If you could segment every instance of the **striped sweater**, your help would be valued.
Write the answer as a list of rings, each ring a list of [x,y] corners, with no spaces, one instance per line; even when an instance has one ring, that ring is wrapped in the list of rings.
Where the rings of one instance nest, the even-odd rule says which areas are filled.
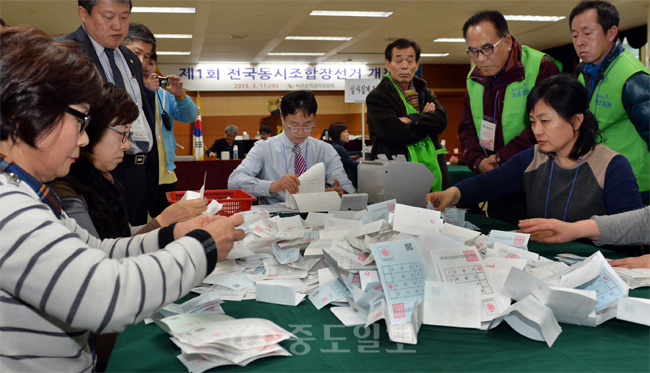
[[[19,371],[76,372],[92,370],[92,358],[88,340],[89,330],[98,333],[119,332],[149,316],[161,307],[185,295],[205,277],[216,265],[216,248],[211,237],[205,230],[195,230],[179,240],[173,241],[173,226],[130,238],[98,240],[65,215],[59,220],[25,182],[11,180],[5,173],[0,176],[0,372]]]

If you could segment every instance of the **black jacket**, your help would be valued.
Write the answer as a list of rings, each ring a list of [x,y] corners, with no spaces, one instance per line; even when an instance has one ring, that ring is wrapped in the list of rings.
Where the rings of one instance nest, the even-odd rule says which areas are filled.
[[[132,225],[146,224],[146,213],[143,211],[132,211],[133,206],[142,206],[145,204],[138,204],[133,201],[143,195],[148,197],[146,205],[149,211],[155,207],[159,177],[157,144],[154,137],[152,149],[147,154],[147,160],[145,164],[147,175],[147,186],[140,186],[147,189],[140,194],[125,187],[124,195],[129,211],[129,219]],[[145,117],[151,129],[151,133],[155,136],[155,118],[154,114],[155,102],[155,93],[144,86],[143,79],[143,70],[141,62],[137,56],[122,44],[119,48],[125,58],[126,62],[131,72],[135,77],[140,87],[142,99],[142,105]],[[76,31],[57,38],[56,41],[71,40],[78,42],[83,47],[83,53],[91,59],[104,80],[107,81],[104,69],[101,64],[90,38],[81,25]],[[122,179],[128,177],[128,173],[125,168],[135,167],[133,164],[122,162],[111,173],[115,179],[122,185],[130,185]],[[145,221],[133,221],[132,216],[143,216],[144,213]]]
[[[447,128],[447,111],[440,104],[428,88],[424,80],[414,77],[413,84],[418,94],[419,107],[423,108],[426,103],[433,102],[436,107],[435,112],[420,113],[408,115],[403,101],[393,83],[388,79],[384,79],[367,97],[366,102],[368,109],[368,116],[367,121],[369,128],[369,134],[373,145],[371,153],[372,159],[376,159],[378,154],[384,154],[391,160],[393,155],[404,154],[408,160],[408,152],[407,145],[415,143],[428,135],[431,139],[436,149],[442,148],[438,136]],[[450,181],[448,170],[444,154],[440,154],[438,159],[443,179],[443,190],[449,185]],[[401,121],[399,117],[408,117],[413,122],[407,125]]]

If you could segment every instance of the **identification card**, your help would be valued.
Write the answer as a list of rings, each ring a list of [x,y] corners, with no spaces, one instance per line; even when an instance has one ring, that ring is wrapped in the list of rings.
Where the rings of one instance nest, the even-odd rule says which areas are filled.
[[[146,130],[147,122],[142,107],[138,104],[139,114],[137,119],[132,123],[130,131],[134,133],[132,139],[135,141],[149,141],[149,139]]]
[[[494,151],[494,143],[496,127],[496,123],[492,122],[487,117],[483,117],[485,118],[481,121],[480,134],[480,146],[491,151]]]

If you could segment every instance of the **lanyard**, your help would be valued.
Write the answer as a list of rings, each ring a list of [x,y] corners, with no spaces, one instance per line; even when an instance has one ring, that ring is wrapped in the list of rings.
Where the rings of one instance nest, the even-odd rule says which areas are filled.
[[[288,168],[288,164],[286,154],[286,149],[285,145],[281,142],[284,155],[285,165],[286,173],[289,174]],[[305,152],[305,158],[304,156],[305,161],[306,169],[310,168],[307,166],[308,148],[308,138],[307,140]],[[295,165],[295,160],[294,163]]]
[[[564,214],[563,221],[566,221],[566,216],[568,209],[569,204],[574,188],[578,173],[583,157],[584,156],[581,156],[575,175],[567,203]],[[547,217],[548,201],[549,200],[551,183],[555,161],[556,160],[553,160],[549,179],[549,184],[547,194],[544,219],[548,218]]]

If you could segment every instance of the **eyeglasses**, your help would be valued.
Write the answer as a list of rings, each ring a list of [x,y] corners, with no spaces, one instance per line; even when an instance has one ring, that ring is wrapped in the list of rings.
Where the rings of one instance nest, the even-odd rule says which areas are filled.
[[[480,49],[468,48],[465,52],[472,58],[476,58],[479,56],[479,52],[486,56],[492,55],[496,46],[507,37],[507,35],[503,37],[498,41],[498,42],[493,45],[489,45],[481,47]]]
[[[287,129],[292,132],[295,133],[299,132],[299,131],[301,128],[304,133],[311,133],[314,128],[313,126],[307,127],[292,127],[287,125],[286,128]]]
[[[83,125],[81,126],[80,133],[83,133],[90,122],[91,116],[87,114],[85,114],[77,110],[70,107],[66,107],[66,112],[74,116],[83,121]]]
[[[116,132],[122,135],[122,143],[126,143],[131,140],[133,136],[133,132],[129,131],[122,131],[113,127],[107,126],[107,128]]]

